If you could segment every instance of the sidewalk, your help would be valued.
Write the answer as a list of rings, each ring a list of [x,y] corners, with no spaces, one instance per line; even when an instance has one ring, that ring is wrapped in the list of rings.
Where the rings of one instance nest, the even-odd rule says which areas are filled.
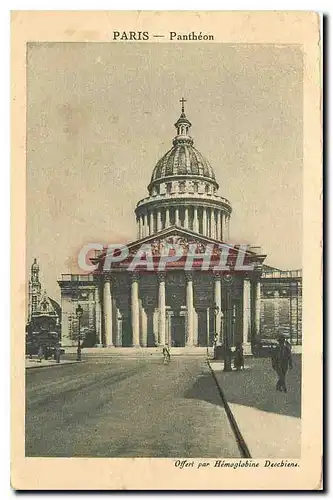
[[[57,362],[53,359],[49,359],[47,360],[43,359],[41,363],[39,362],[37,357],[35,357],[31,359],[27,357],[26,356],[25,363],[25,368],[27,369],[49,367],[54,366],[58,366],[58,367],[65,364],[70,364],[79,363],[75,360],[61,360],[61,362],[59,363],[55,363]]]
[[[271,366],[271,360],[267,358],[245,358],[245,370],[238,372],[223,372],[223,362],[209,361],[218,383],[227,401],[244,439],[253,458],[300,458],[301,449],[301,355],[293,354],[293,369],[287,373],[287,381],[288,393],[283,393],[275,390],[277,377]]]

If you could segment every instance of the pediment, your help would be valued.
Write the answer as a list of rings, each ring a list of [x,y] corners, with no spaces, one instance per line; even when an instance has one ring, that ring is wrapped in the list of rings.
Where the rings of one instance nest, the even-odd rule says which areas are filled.
[[[195,248],[195,252],[200,254],[206,252],[207,247],[212,248],[212,255],[220,255],[223,249],[229,249],[230,253],[239,248],[239,245],[236,246],[204,236],[186,229],[180,228],[176,226],[171,227],[163,230],[151,236],[143,238],[128,244],[130,255],[136,254],[137,250],[144,245],[150,245],[152,250],[152,254],[158,256],[164,253],[169,248],[173,246],[180,246],[184,251],[185,255],[190,248]],[[257,254],[249,250],[245,250],[245,254],[249,257],[259,256]]]
[[[151,270],[158,268],[159,261],[163,258],[174,256],[178,256],[178,258],[168,260],[167,268],[183,268],[191,259],[191,265],[194,268],[200,266],[203,259],[210,260],[209,269],[217,268],[221,270],[222,262],[224,262],[228,269],[235,268],[242,261],[242,266],[252,263],[256,263],[256,267],[260,267],[265,257],[248,250],[246,246],[240,245],[232,245],[206,237],[185,229],[173,226],[152,235],[130,243],[126,245],[126,256],[118,262],[113,262],[113,257],[117,253],[113,253],[111,258],[104,253],[99,259],[99,263],[105,269],[105,262],[112,262],[112,269],[116,268],[121,269],[127,268],[132,271],[131,261],[142,262],[138,266],[143,265],[149,261]],[[111,252],[118,252],[118,247],[112,247]]]

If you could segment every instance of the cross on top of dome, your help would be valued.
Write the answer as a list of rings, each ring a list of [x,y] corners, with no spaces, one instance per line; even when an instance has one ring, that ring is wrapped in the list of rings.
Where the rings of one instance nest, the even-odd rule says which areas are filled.
[[[184,139],[192,144],[193,144],[193,140],[189,136],[188,132],[191,126],[191,122],[186,118],[185,112],[184,105],[187,100],[182,97],[179,101],[181,104],[181,114],[179,118],[175,124],[175,126],[177,130],[177,136],[174,140],[174,144],[179,142],[180,141],[184,142]]]
[[[183,114],[184,112],[184,103],[188,101],[182,97],[179,102],[182,104],[182,108],[181,110]]]

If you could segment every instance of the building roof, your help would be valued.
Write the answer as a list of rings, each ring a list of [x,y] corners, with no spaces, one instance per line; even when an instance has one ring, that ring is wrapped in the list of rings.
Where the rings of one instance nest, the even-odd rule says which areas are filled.
[[[201,176],[215,180],[215,175],[210,164],[197,149],[195,149],[191,143],[187,142],[182,143],[178,141],[175,146],[166,153],[157,163],[153,171],[151,182],[168,177],[180,175],[183,176]]]

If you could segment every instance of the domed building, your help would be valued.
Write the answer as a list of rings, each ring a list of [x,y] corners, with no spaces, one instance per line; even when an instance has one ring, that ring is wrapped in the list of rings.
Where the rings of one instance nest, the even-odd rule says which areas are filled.
[[[295,292],[291,292],[290,282],[301,282],[300,274],[292,275],[263,265],[265,258],[258,247],[229,244],[232,204],[218,193],[219,185],[209,161],[195,147],[190,132],[192,126],[184,111],[185,99],[181,99],[181,114],[175,124],[176,132],[171,149],[155,164],[148,187],[148,195],[136,204],[137,240],[116,248],[111,245],[91,259],[94,269],[89,275],[62,275],[60,282],[62,301],[62,346],[76,345],[78,336],[78,322],[75,312],[78,305],[82,307],[81,327],[87,331],[92,345],[114,347],[155,347],[168,343],[171,347],[188,349],[223,344],[227,349],[241,342],[248,351],[265,331],[265,310],[269,311],[269,324],[273,323],[273,335],[279,331],[279,309],[282,298],[287,300],[284,306],[290,312],[283,317],[291,333],[299,329],[299,302],[295,305]]]
[[[42,291],[42,287],[39,274],[40,270],[36,257],[31,266],[28,297],[28,315],[26,327],[26,348],[31,353],[37,353],[39,346],[50,347],[54,347],[60,339],[61,331],[61,309],[59,304],[53,299],[47,295],[46,290]]]

